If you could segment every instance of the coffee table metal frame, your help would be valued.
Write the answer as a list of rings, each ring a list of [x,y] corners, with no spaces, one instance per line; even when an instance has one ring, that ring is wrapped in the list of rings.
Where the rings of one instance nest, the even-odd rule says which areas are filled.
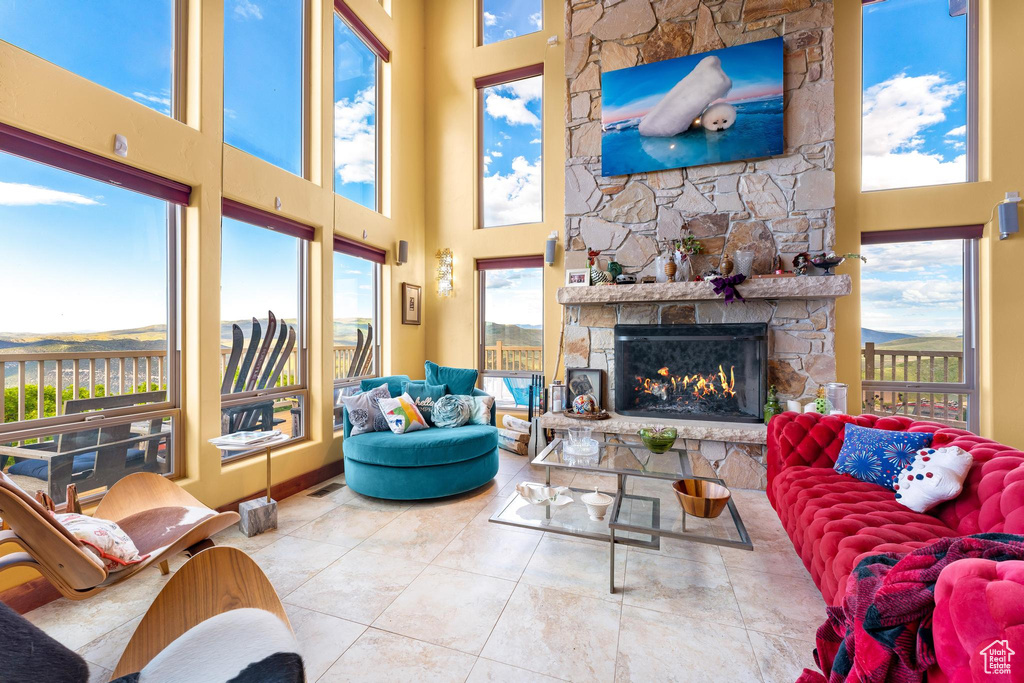
[[[553,520],[551,508],[545,507],[545,523],[528,523],[503,519],[502,515],[518,500],[519,493],[512,493],[505,505],[492,515],[490,522],[609,542],[609,587],[611,593],[616,593],[614,574],[616,544],[634,546],[651,549],[660,549],[660,537],[664,537],[753,551],[753,544],[732,498],[728,501],[727,508],[740,540],[715,537],[686,531],[686,512],[681,510],[681,531],[661,528],[660,502],[658,498],[625,493],[627,479],[631,477],[672,481],[687,478],[709,481],[725,486],[720,478],[694,476],[685,450],[672,448],[665,452],[678,454],[678,467],[676,472],[663,472],[645,469],[651,458],[644,464],[636,454],[637,449],[651,455],[642,445],[601,441],[599,445],[598,459],[594,465],[556,461],[548,458],[561,452],[562,438],[555,438],[530,464],[546,467],[545,484],[551,485],[551,469],[556,468],[616,475],[618,485],[610,508],[607,534],[573,529],[550,524]],[[606,448],[626,448],[633,456],[638,467],[602,467]],[[650,504],[650,525],[630,519],[620,519],[623,515],[623,503],[633,501]],[[569,487],[572,492],[583,493],[587,490]]]

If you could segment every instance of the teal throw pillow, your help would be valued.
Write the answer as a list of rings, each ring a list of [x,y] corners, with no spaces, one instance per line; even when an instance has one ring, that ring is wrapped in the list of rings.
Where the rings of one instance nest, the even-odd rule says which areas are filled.
[[[432,416],[435,426],[441,428],[454,428],[464,426],[470,421],[473,409],[471,397],[453,394],[448,394],[437,400],[433,405]]]
[[[440,366],[432,361],[426,361],[425,366],[425,379],[427,384],[436,385],[447,385],[450,394],[471,395],[477,382],[478,373],[477,369],[463,369]]]
[[[360,390],[365,392],[381,385],[387,385],[390,396],[394,397],[399,396],[404,392],[402,388],[405,383],[410,381],[409,375],[395,375],[373,378],[363,379],[360,383]]]
[[[432,385],[419,381],[406,382],[403,386],[403,393],[408,394],[421,413],[428,424],[433,426],[432,412],[436,401],[447,394],[447,386],[443,385]]]

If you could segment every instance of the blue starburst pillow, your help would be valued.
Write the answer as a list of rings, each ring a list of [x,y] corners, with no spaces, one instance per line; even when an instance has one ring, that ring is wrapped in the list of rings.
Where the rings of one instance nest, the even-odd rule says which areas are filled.
[[[912,463],[917,451],[931,445],[933,434],[925,432],[909,432],[875,429],[848,424],[845,427],[843,445],[837,459],[834,470],[840,473],[846,473],[860,480],[876,484],[894,490],[894,480],[902,469]]]

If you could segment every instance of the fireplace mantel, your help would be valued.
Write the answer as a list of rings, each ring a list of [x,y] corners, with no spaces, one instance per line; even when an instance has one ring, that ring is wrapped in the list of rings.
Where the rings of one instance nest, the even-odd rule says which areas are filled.
[[[673,282],[629,285],[609,285],[585,287],[562,287],[557,290],[557,302],[563,305],[652,302],[705,301],[722,300],[721,296],[714,293],[713,286],[708,282]],[[848,295],[852,292],[851,276],[843,274],[832,276],[812,276],[751,279],[738,286],[739,293],[746,299],[801,299],[805,300],[832,299]]]

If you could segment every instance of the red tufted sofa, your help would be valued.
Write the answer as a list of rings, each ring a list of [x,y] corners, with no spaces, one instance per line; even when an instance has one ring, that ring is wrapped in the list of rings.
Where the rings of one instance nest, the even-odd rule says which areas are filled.
[[[990,532],[1024,534],[1024,453],[965,431],[903,417],[853,416],[828,416],[787,412],[776,416],[768,427],[767,494],[798,554],[829,605],[840,605],[845,595],[848,575],[864,555],[886,552],[907,552],[929,544],[936,538]],[[1008,638],[1020,656],[1019,671],[1024,674],[1024,569],[1024,562],[1007,561],[963,560],[946,567],[937,583],[934,634],[941,671],[930,672],[929,680],[971,680],[971,671],[982,672],[980,649],[996,638]],[[899,504],[890,490],[832,470],[842,445],[846,422],[879,429],[933,432],[933,446],[955,445],[970,452],[975,460],[960,497],[919,514]]]

